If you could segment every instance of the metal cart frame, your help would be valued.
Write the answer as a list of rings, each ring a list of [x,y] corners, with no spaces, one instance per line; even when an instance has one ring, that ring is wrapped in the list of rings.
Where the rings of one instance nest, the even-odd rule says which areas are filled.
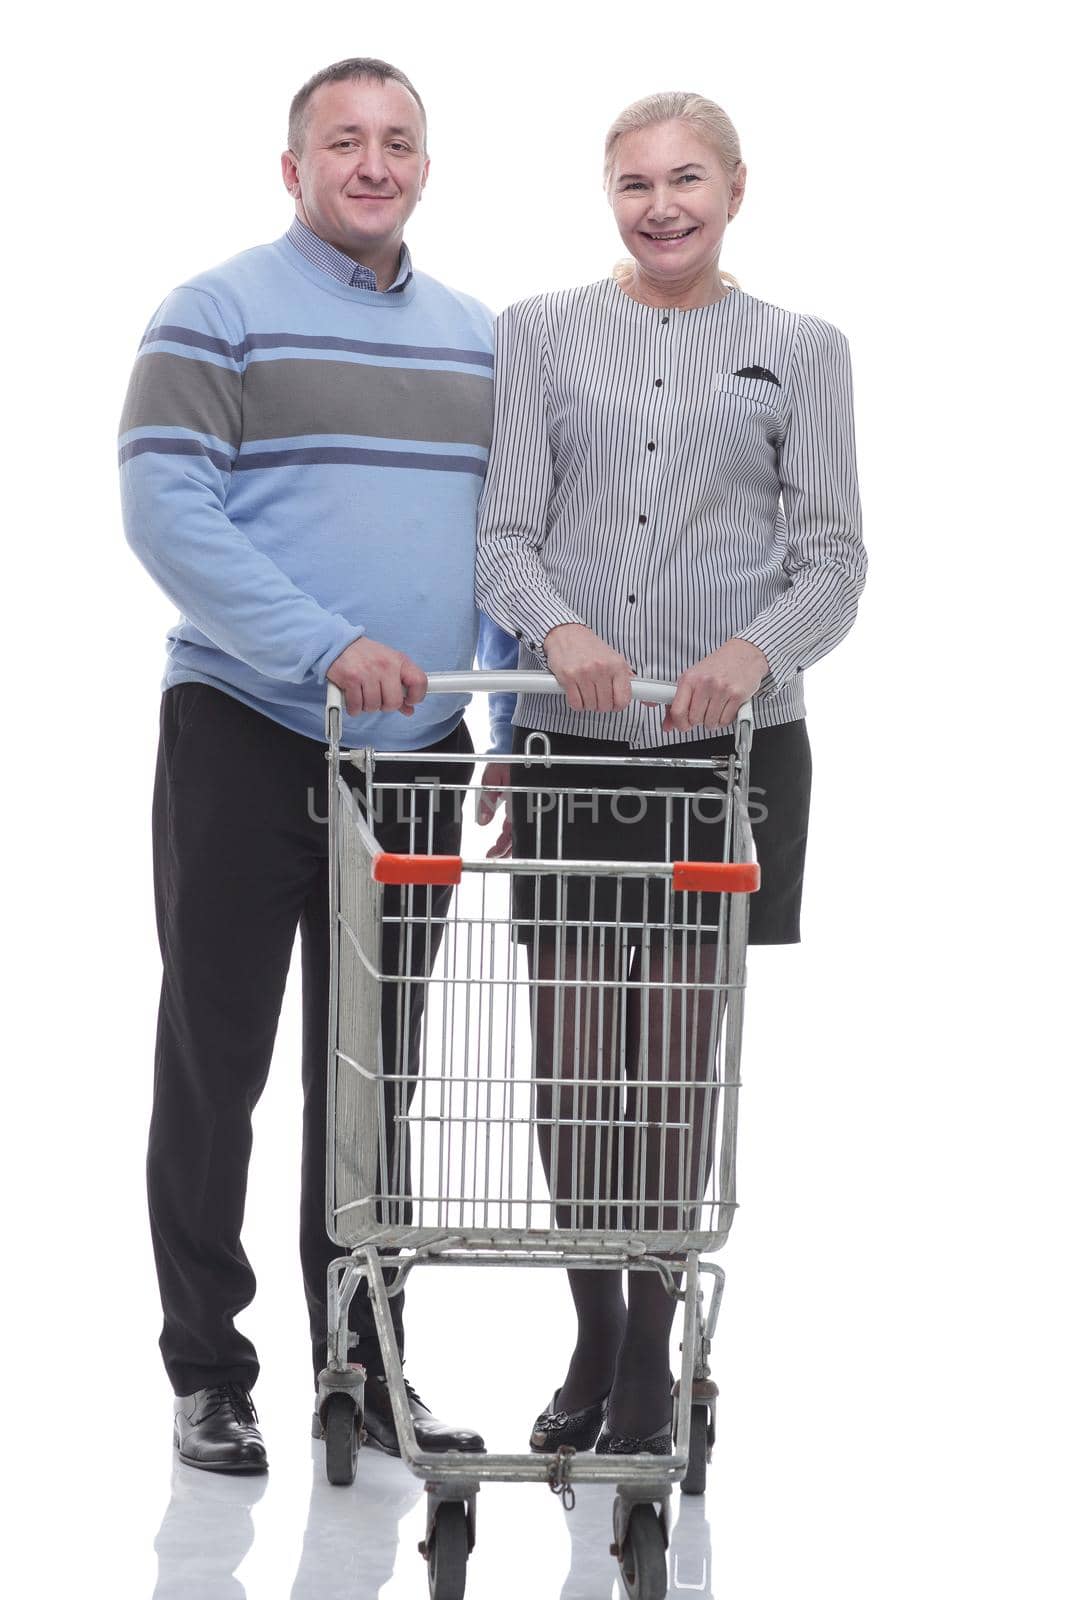
[[[341,695],[331,687],[327,702],[331,951],[327,1140],[327,1228],[344,1253],[330,1264],[328,1282],[328,1365],[320,1375],[317,1399],[331,1483],[353,1482],[362,1420],[363,1368],[349,1361],[348,1309],[361,1278],[368,1284],[402,1458],[427,1489],[426,1557],[433,1600],[462,1597],[468,1553],[474,1546],[476,1495],[481,1482],[543,1482],[568,1498],[585,1481],[616,1484],[612,1550],[619,1558],[625,1594],[650,1600],[665,1592],[671,1484],[700,1494],[714,1436],[716,1390],[707,1363],[724,1286],[723,1268],[705,1258],[725,1244],[735,1208],[735,1152],[749,895],[760,883],[748,807],[751,705],[743,706],[736,722],[735,755],[717,762],[686,762],[683,745],[674,766],[706,766],[723,785],[727,850],[723,863],[486,860],[432,854],[399,856],[384,853],[371,828],[374,788],[393,756],[341,748]],[[546,1120],[532,1109],[547,1080],[511,1075],[511,1110],[494,1118],[481,1111],[481,1087],[489,1098],[500,1086],[474,1056],[492,1048],[493,1028],[479,1017],[471,1049],[471,997],[501,993],[516,1012],[518,987],[533,991],[538,980],[517,980],[513,945],[505,970],[462,974],[420,975],[417,982],[461,996],[468,1027],[458,1052],[445,1046],[439,1072],[422,1074],[403,1133],[439,1154],[436,1196],[385,1173],[384,1083],[391,1080],[378,1037],[381,1002],[388,985],[416,980],[380,969],[385,885],[398,885],[402,906],[413,906],[414,886],[479,880],[484,907],[487,878],[524,872],[556,876],[563,902],[555,927],[566,925],[566,884],[573,879],[660,882],[664,899],[720,895],[713,985],[680,982],[682,1010],[711,993],[714,1064],[700,1091],[714,1098],[714,1200],[688,1193],[685,1227],[665,1228],[662,1191],[659,1229],[564,1230],[556,1226],[552,1200],[490,1192],[488,1155],[480,1193],[465,1164],[470,1128],[491,1137],[490,1121],[528,1132]],[[450,1264],[653,1270],[683,1306],[682,1365],[674,1391],[673,1455],[580,1455],[566,1448],[553,1455],[421,1451],[416,1442],[388,1303],[414,1267]],[[430,692],[508,691],[560,693],[548,673],[431,674]],[[464,1149],[463,1183],[472,1193],[456,1195],[442,1142],[446,1120]],[[552,782],[583,763],[530,748],[525,767],[551,771]],[[674,685],[637,680],[634,698],[663,704],[674,698]],[[426,887],[406,937],[428,936],[430,893]],[[537,1207],[548,1212],[545,1227],[510,1226],[525,1205],[527,1223]],[[462,1116],[445,1115],[445,1092],[464,1091]],[[486,925],[497,939],[503,918],[482,918],[480,937],[484,968]],[[346,763],[362,775],[365,795],[353,791],[343,774]],[[528,1088],[531,1113],[516,1112],[514,1085]],[[589,929],[604,929],[590,889]],[[440,1115],[433,1116],[418,1097],[440,1095]],[[448,916],[458,945],[461,916],[454,900]],[[469,1094],[476,1076],[480,1088],[471,1115]],[[710,1301],[705,1304],[701,1275],[711,1277]],[[627,765],[663,767],[663,758]],[[662,1031],[670,1034],[672,997]],[[468,1221],[483,1206],[482,1226]]]

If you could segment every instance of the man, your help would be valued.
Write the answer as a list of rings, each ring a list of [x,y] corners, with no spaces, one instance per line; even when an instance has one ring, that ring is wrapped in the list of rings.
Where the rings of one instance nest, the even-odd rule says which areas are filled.
[[[176,1396],[175,1439],[183,1462],[210,1470],[264,1471],[268,1461],[249,1394],[259,1373],[254,1347],[233,1325],[256,1281],[240,1242],[254,1107],[266,1079],[294,936],[301,929],[304,1017],[301,1254],[316,1371],[326,1364],[326,1264],[338,1253],[324,1229],[328,939],[322,724],[326,678],[345,693],[344,743],[412,751],[398,775],[458,773],[434,755],[472,750],[459,696],[426,698],[426,671],[468,667],[479,630],[472,597],[476,505],[490,441],[492,325],[487,309],[414,270],[402,235],[429,175],[424,105],[404,75],[385,62],[355,58],[318,72],[294,97],[282,173],[297,213],[284,238],[246,252],[173,291],[152,320],[131,379],[120,443],[125,529],[133,549],[182,614],[169,636],[153,820],[158,928],[164,963],[148,1161],[149,1210],[165,1321],[160,1345]],[[371,1308],[361,1293],[349,1317],[367,1375],[365,1424],[372,1441],[399,1453]],[[408,1386],[416,1436],[424,1449],[484,1449],[478,1434],[437,1421]],[[483,665],[513,665],[515,642],[484,622],[479,646]],[[377,827],[385,849],[410,850],[406,821],[387,813]],[[435,819],[434,850],[458,851],[459,815]],[[416,1061],[423,986],[408,986],[410,1059]],[[504,747],[509,706],[493,706],[494,746]],[[392,1018],[382,1017],[384,1060],[396,1049]],[[402,1341],[400,1295],[393,1316]]]

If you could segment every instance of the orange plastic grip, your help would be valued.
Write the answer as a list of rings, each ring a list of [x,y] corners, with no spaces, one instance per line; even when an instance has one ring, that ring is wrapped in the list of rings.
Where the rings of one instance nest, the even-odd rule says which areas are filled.
[[[675,891],[689,891],[727,893],[745,893],[758,891],[760,884],[760,868],[758,863],[724,863],[676,862],[673,866],[673,887]]]
[[[393,885],[458,885],[461,880],[462,861],[460,857],[439,855],[410,855],[384,852],[375,857],[372,874],[375,881]]]

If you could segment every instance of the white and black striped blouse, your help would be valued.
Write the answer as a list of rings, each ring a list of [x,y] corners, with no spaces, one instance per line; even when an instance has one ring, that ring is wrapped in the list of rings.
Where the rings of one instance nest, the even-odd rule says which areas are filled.
[[[543,636],[561,622],[584,622],[627,658],[639,675],[670,680],[731,637],[743,637],[762,648],[771,666],[754,707],[757,727],[783,723],[804,715],[802,670],[838,644],[853,622],[866,568],[857,485],[848,345],[840,331],[818,317],[790,312],[734,289],[713,305],[682,311],[641,305],[608,280],[519,302],[498,318],[495,411],[489,469],[481,501],[476,595],[480,608],[521,639],[520,666],[543,666]],[[629,742],[635,749],[708,737],[705,728],[663,738],[660,710],[633,706],[621,714],[574,713],[557,698],[519,699],[518,724]]]

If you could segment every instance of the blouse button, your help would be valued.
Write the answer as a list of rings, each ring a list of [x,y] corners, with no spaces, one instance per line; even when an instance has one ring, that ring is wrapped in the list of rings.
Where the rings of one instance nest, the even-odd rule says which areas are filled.
[[[628,596],[628,603],[635,603],[636,597],[633,593]]]
[[[638,520],[640,525],[646,524],[648,519],[646,514],[639,514]]]
[[[668,315],[663,315],[661,319],[661,325],[665,325],[668,323],[669,319]]]
[[[650,451],[654,451],[656,447],[654,442],[649,442],[647,445],[647,449]]]
[[[662,387],[663,383],[663,378],[657,378],[654,382],[654,386],[658,388]]]

